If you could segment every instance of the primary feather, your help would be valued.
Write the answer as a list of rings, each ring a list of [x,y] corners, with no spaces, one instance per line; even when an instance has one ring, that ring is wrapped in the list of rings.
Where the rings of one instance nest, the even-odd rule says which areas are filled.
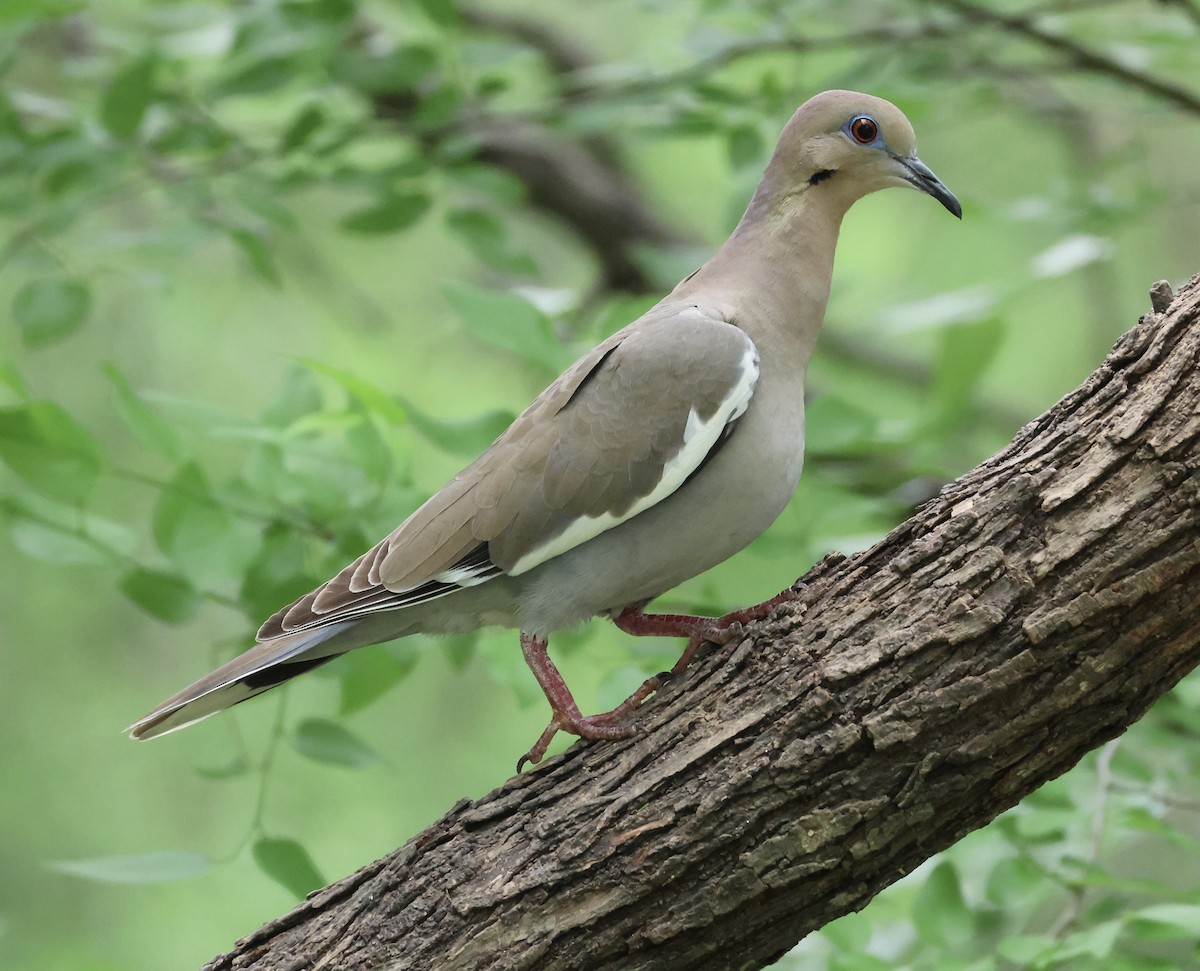
[[[355,627],[368,617],[401,612],[467,591],[500,577],[518,577],[638,515],[668,497],[698,468],[747,409],[758,375],[758,354],[748,335],[723,320],[696,312],[659,314],[656,327],[629,326],[584,357],[541,395],[485,453],[381,541],[324,584],[274,614],[259,628],[258,645],[158,706],[128,729],[139,740],[170,732],[253,696],[349,649],[422,628],[415,617],[384,630]],[[678,360],[682,381],[662,385],[647,362]],[[643,420],[649,406],[668,419],[651,424]],[[694,352],[697,342],[707,346],[704,358]],[[262,672],[277,667],[278,676],[268,680]]]

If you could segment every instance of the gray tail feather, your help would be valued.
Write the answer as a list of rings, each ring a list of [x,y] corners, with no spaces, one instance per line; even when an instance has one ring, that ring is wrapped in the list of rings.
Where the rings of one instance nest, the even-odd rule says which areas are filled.
[[[354,645],[334,646],[328,642],[354,624],[347,621],[273,638],[260,643],[161,703],[126,729],[131,738],[141,740],[157,737],[183,728],[272,688],[331,659]]]

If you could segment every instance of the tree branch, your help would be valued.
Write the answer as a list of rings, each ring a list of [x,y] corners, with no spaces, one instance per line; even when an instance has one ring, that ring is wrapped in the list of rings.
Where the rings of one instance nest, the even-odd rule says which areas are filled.
[[[930,0],[953,13],[954,17],[888,23],[827,35],[811,35],[794,32],[731,44],[683,69],[621,81],[588,76],[595,64],[588,51],[544,22],[469,6],[462,11],[465,22],[476,30],[508,36],[536,50],[561,86],[561,100],[552,104],[551,115],[559,115],[562,105],[583,100],[643,99],[667,89],[705,82],[723,69],[747,59],[780,53],[797,54],[881,46],[893,51],[920,44],[948,43],[983,29],[998,28],[1059,55],[1055,62],[1069,68],[1109,76],[1191,113],[1200,113],[1200,93],[1128,66],[1038,24],[1039,15],[1068,15],[1116,4],[1123,0],[1045,0],[1018,14],[1001,14],[965,0]],[[430,143],[466,133],[478,143],[478,159],[512,174],[527,188],[531,205],[563,223],[597,259],[601,290],[645,293],[659,289],[637,254],[640,248],[667,249],[683,247],[690,242],[678,229],[662,219],[645,196],[612,140],[597,133],[580,139],[566,136],[534,117],[492,117],[484,110],[469,110],[443,130],[426,129],[421,133]],[[372,101],[377,117],[406,126],[418,101],[412,92],[377,92]],[[1161,0],[1194,15],[1194,0]]]
[[[1200,94],[1169,81],[1133,68],[1059,34],[1040,27],[1031,16],[1007,14],[985,8],[967,0],[935,0],[939,5],[960,15],[970,22],[992,25],[1030,40],[1064,57],[1074,66],[1085,71],[1114,78],[1133,88],[1155,96],[1191,114],[1200,114]]]
[[[1200,659],[1200,275],[1160,314],[1146,315],[1081,387],[1020,432],[1007,448],[957,481],[872,549],[849,559],[833,554],[808,573],[798,599],[700,663],[637,715],[642,734],[628,741],[581,744],[474,803],[465,801],[393,854],[322,890],[207,965],[209,971],[238,968],[651,969],[763,967],[828,920],[864,906],[878,891],[1076,763],[1087,751],[1120,734]]]
[[[1193,24],[1200,26],[1200,5],[1193,0],[1160,0],[1164,6],[1174,6],[1180,8]]]

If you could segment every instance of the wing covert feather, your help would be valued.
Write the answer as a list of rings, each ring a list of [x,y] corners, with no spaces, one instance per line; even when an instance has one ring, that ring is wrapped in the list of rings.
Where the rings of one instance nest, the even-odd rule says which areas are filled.
[[[444,595],[446,581],[463,573],[455,565],[490,558],[488,577],[503,572],[518,574],[654,505],[685,481],[748,405],[758,373],[756,347],[745,333],[719,315],[689,308],[660,308],[609,338],[561,375],[485,452],[384,539],[324,585],[273,616],[259,632],[263,638],[380,609]],[[471,565],[469,583],[482,582]]]

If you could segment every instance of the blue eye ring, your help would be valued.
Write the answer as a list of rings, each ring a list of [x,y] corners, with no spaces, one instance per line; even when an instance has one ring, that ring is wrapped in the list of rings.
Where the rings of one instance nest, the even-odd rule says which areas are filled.
[[[862,145],[869,145],[875,142],[879,136],[879,127],[876,121],[868,115],[859,115],[852,119],[846,126],[846,130],[855,141]]]

